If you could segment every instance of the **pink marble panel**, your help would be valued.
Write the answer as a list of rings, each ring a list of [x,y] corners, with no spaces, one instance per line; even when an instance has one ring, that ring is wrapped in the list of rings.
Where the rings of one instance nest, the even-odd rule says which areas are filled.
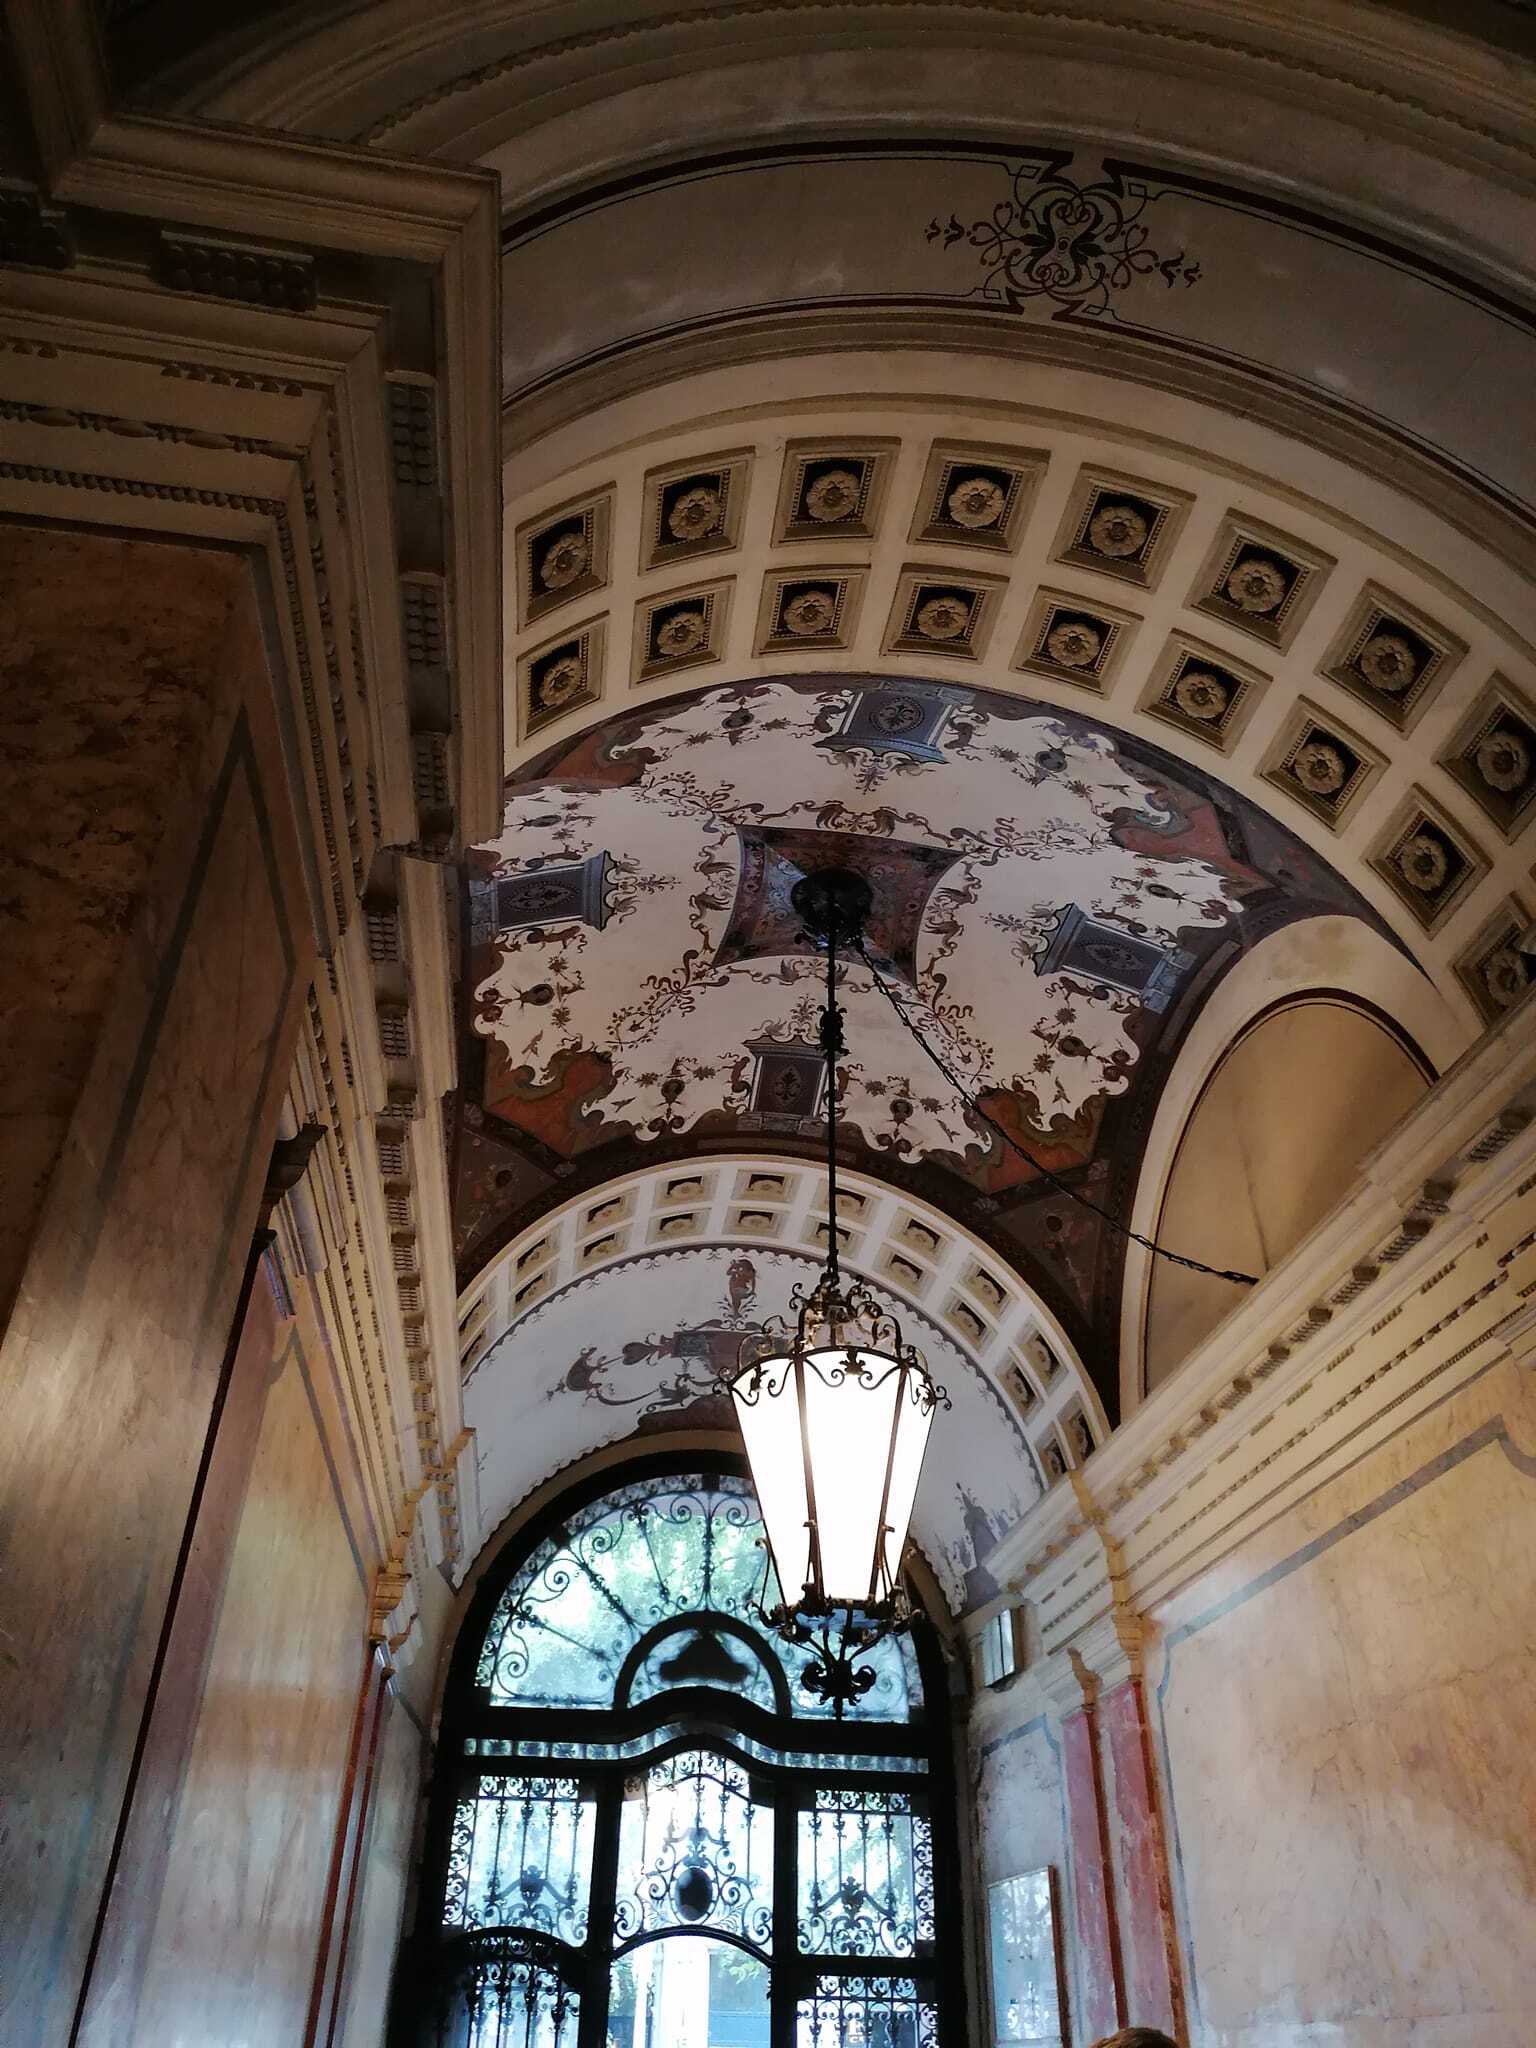
[[[1093,1711],[1085,1708],[1063,1722],[1062,1739],[1071,1850],[1075,1943],[1076,2038],[1089,2041],[1122,2023],[1124,2008],[1107,1843],[1102,1783],[1097,1754]]]
[[[1111,1834],[1129,2023],[1182,2032],[1183,2002],[1169,1873],[1140,1680],[1133,1678],[1099,1700],[1098,1715],[1112,1770]]]

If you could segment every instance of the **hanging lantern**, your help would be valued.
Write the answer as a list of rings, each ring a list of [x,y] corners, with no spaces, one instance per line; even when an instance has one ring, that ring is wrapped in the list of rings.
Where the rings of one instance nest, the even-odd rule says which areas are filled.
[[[828,950],[827,995],[820,1031],[825,1070],[828,1183],[828,1253],[825,1267],[809,1295],[795,1294],[795,1321],[748,1340],[730,1388],[763,1518],[781,1601],[763,1610],[763,1621],[814,1652],[803,1683],[841,1713],[875,1683],[875,1671],[858,1657],[911,1619],[900,1572],[923,1459],[935,1409],[950,1404],[893,1316],[864,1283],[841,1275],[837,1239],[837,1063],[844,1050],[837,996],[837,947],[859,941],[872,899],[863,878],[839,869],[804,876],[790,897],[808,932]]]

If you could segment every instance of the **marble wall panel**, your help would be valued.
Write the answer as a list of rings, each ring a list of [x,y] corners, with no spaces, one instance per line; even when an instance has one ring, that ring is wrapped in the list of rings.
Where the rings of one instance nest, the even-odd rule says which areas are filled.
[[[367,1595],[351,1529],[340,1510],[309,1351],[298,1324],[289,1324],[270,1389],[212,1644],[196,1731],[171,1826],[164,1881],[132,2041],[204,2048],[288,2048],[306,2038],[319,1951],[337,1881],[337,1833],[350,1801],[348,1775],[365,1672]]]
[[[56,1162],[0,1353],[0,1395],[10,1425],[0,1438],[0,1570],[6,1590],[4,1836],[0,1843],[0,1951],[6,1958],[0,2037],[49,2048],[70,2033],[220,1376],[312,959],[253,585],[244,573],[210,683],[208,719],[168,774],[164,832],[114,976],[92,1059]]]
[[[1536,1754],[1530,1741],[1536,1682],[1530,1590],[1536,1578],[1536,1385],[1506,1361],[1341,1475],[1224,1567],[1220,1581],[1193,1586],[1170,1615],[1157,1701],[1189,1991],[1191,2041],[1204,2048],[1479,2048],[1529,2038],[1536,2001]]]
[[[1075,2039],[1088,2040],[1112,2030],[1123,2021],[1125,2011],[1107,1824],[1093,1710],[1081,1710],[1068,1716],[1061,1727],[1070,1838],[1073,1916],[1075,1932],[1073,1981],[1076,1993]]]
[[[424,1754],[424,1735],[393,1690],[387,1696],[363,1849],[360,1893],[353,1911],[343,2010],[335,2037],[337,2048],[378,2048],[383,2039],[390,1988],[411,1866],[416,1807]]]

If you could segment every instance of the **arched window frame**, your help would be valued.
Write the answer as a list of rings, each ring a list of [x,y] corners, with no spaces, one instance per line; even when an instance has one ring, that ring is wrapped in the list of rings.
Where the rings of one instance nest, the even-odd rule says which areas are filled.
[[[920,1610],[910,1635],[921,1701],[908,1720],[835,1720],[798,1712],[791,1688],[775,1682],[772,1711],[711,1686],[675,1686],[632,1702],[627,1692],[656,1643],[688,1626],[684,1612],[662,1618],[629,1647],[610,1707],[493,1705],[478,1675],[482,1649],[504,1593],[538,1548],[584,1510],[638,1482],[666,1477],[746,1480],[744,1460],[726,1455],[680,1458],[674,1454],[629,1462],[579,1481],[528,1522],[495,1558],[474,1592],[452,1651],[432,1772],[414,1932],[402,1949],[392,2041],[404,2048],[464,2048],[466,2025],[442,2030],[443,1993],[470,1958],[511,1958],[514,1972],[530,1962],[580,2008],[559,2048],[607,2048],[610,1976],[616,1959],[661,1936],[661,1929],[621,1933],[615,1925],[621,1824],[626,1785],[673,1757],[704,1748],[719,1753],[747,1774],[754,1800],[773,1814],[772,1943],[766,1951],[719,1925],[668,1931],[709,1937],[763,1958],[769,1966],[771,2048],[822,2048],[838,2002],[865,1983],[878,2000],[924,2013],[889,2030],[890,2048],[960,2048],[966,2037],[960,1844],[949,1674],[937,1632]],[[462,1930],[443,1925],[456,1813],[472,1785],[558,1777],[580,1779],[582,1798],[594,1801],[593,1850],[585,1933],[578,1943],[519,1928]],[[818,1790],[852,1803],[893,1794],[926,1824],[932,1867],[931,1933],[915,1941],[912,1957],[803,1948],[798,1854]],[[713,1626],[745,1643],[753,1629],[725,1615]],[[486,1754],[485,1744],[537,1746],[539,1754]]]

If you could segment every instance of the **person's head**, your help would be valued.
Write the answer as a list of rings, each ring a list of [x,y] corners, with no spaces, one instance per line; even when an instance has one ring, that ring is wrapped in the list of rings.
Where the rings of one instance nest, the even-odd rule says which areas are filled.
[[[1125,2028],[1094,2043],[1092,2048],[1177,2048],[1177,2044],[1166,2033],[1154,2028],[1132,2026]]]

